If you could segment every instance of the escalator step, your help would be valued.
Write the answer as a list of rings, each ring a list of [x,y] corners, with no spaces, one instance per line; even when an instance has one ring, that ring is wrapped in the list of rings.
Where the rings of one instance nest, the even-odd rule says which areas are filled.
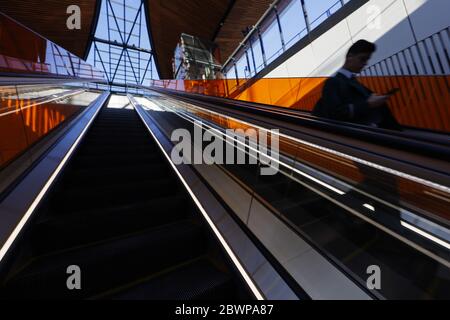
[[[129,183],[112,183],[101,188],[97,186],[83,186],[79,188],[64,188],[64,190],[57,192],[53,194],[54,199],[51,204],[51,209],[59,214],[76,211],[101,208],[107,206],[113,206],[153,199],[170,195],[174,193],[177,182],[174,178],[168,177],[164,177],[159,179],[138,181]]]
[[[128,238],[115,240],[89,247],[85,247],[55,255],[39,257],[9,281],[6,285],[9,297],[34,298],[83,298],[106,290],[112,287],[121,286],[138,278],[147,276],[176,264],[195,258],[204,253],[204,241],[201,227],[195,225],[188,221],[181,222],[157,228]],[[66,285],[67,275],[67,266],[76,265],[80,267],[82,276],[82,290],[68,290]]]
[[[106,162],[103,167],[97,168],[94,170],[87,169],[83,170],[74,170],[65,174],[65,181],[70,181],[70,184],[75,186],[78,185],[106,185],[115,182],[126,181],[131,182],[153,177],[156,179],[167,176],[169,173],[169,167],[164,163],[137,165],[130,164],[118,167],[115,166],[109,167]]]
[[[103,167],[106,165],[109,167],[122,166],[131,166],[150,164],[156,164],[161,161],[161,155],[154,153],[150,153],[146,154],[123,154],[108,158],[106,164],[102,155],[82,155],[78,156],[74,162],[72,167],[76,170],[86,168],[84,169]]]
[[[84,211],[65,215],[62,217],[58,216],[48,217],[34,227],[33,232],[34,241],[33,246],[34,250],[39,253],[48,252],[69,248],[79,245],[110,238],[123,234],[130,233],[178,221],[189,217],[188,213],[189,204],[184,196],[171,196],[163,198],[159,198],[143,202],[133,202],[127,205],[119,206],[115,206],[98,210]],[[53,240],[58,238],[58,242]]]

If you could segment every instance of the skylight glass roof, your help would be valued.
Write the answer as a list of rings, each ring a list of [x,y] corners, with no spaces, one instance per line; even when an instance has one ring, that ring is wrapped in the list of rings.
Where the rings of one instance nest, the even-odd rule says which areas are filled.
[[[159,78],[152,54],[145,12],[146,8],[144,4],[145,0],[102,0],[101,11],[94,40],[87,61],[106,73],[108,82],[112,85],[141,85],[148,86],[150,80]]]

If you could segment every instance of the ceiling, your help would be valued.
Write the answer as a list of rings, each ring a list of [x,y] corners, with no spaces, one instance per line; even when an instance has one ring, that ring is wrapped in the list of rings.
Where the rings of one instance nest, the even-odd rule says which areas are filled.
[[[0,1],[0,11],[11,17],[29,28],[40,34],[76,55],[82,58],[86,58],[90,47],[90,37],[92,29],[95,28],[96,20],[94,19],[97,15],[97,4],[98,0],[22,0],[18,1]],[[69,30],[66,25],[67,20],[70,14],[65,13],[69,5],[78,5],[81,10],[81,30]]]
[[[244,38],[243,30],[254,25],[274,0],[146,0],[150,34],[156,62],[161,78],[172,78],[172,58],[181,33],[187,33],[210,41],[214,41],[219,45],[223,63]],[[20,1],[0,1],[0,11],[1,11],[59,45],[80,57],[86,58],[90,47],[91,36],[96,26],[100,0],[22,0]],[[66,25],[66,21],[69,16],[66,12],[68,5],[78,5],[81,9],[81,30],[69,30]]]

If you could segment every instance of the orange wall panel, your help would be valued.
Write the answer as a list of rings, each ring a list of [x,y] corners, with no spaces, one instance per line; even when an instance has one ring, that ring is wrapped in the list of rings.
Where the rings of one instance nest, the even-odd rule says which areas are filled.
[[[215,80],[154,80],[153,86],[191,93],[195,93],[244,101],[271,105],[310,112],[320,98],[326,78],[265,78],[261,79],[239,79],[239,87],[237,79]],[[399,92],[391,97],[389,104],[393,114],[402,125],[444,132],[450,132],[450,76],[386,76],[384,77],[360,77],[359,81],[376,93],[385,94],[393,88],[400,88]]]
[[[2,168],[32,145],[38,141],[66,120],[82,109],[82,107],[74,105],[49,103],[45,104],[35,105],[31,104],[27,101],[10,99],[2,102],[2,108],[0,110],[0,168]],[[16,106],[12,110],[3,106]]]

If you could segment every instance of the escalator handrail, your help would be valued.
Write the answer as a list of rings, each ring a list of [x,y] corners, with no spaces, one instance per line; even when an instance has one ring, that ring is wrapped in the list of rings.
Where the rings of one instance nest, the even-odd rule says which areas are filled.
[[[313,115],[309,112],[301,110],[291,109],[274,105],[270,105],[244,101],[208,96],[199,95],[200,98],[205,97],[205,99],[211,98],[212,100],[217,99],[217,102],[222,102],[221,99],[226,100],[231,105],[252,109],[259,109],[271,112],[276,112],[290,115],[296,118],[301,118],[308,119],[328,124],[331,124],[339,126],[346,125],[344,126],[359,129],[364,129],[371,132],[385,132],[384,129],[369,127],[363,125],[350,122],[345,122],[331,119],[321,118]],[[424,128],[419,128],[407,126],[402,127],[406,129],[413,130],[417,133],[427,133],[436,135],[432,138],[420,136],[413,136],[410,134],[403,132],[398,132],[394,131],[396,135],[401,137],[415,140],[419,139],[425,142],[428,142],[436,144],[441,144],[450,147],[450,138],[447,134],[433,130]]]
[[[416,137],[414,139],[407,135],[400,136],[397,132],[383,129],[368,128],[364,126],[333,121],[309,117],[301,117],[299,116],[294,119],[291,114],[286,114],[286,112],[278,112],[266,110],[252,106],[251,113],[264,116],[270,119],[276,119],[308,127],[313,129],[340,134],[368,142],[390,147],[401,149],[409,152],[416,153],[440,159],[446,159],[450,161],[450,147],[434,141],[420,140]],[[174,96],[187,102],[196,103],[200,103],[205,107],[213,107],[211,100],[212,97],[182,93],[172,90],[165,89],[161,90],[156,89],[155,91]],[[223,107],[228,107],[230,111],[235,111],[228,106],[237,104],[231,104],[229,99],[225,99],[214,97],[214,103],[220,102]],[[247,110],[239,109],[238,111],[248,112]],[[247,109],[251,107],[244,105]]]

